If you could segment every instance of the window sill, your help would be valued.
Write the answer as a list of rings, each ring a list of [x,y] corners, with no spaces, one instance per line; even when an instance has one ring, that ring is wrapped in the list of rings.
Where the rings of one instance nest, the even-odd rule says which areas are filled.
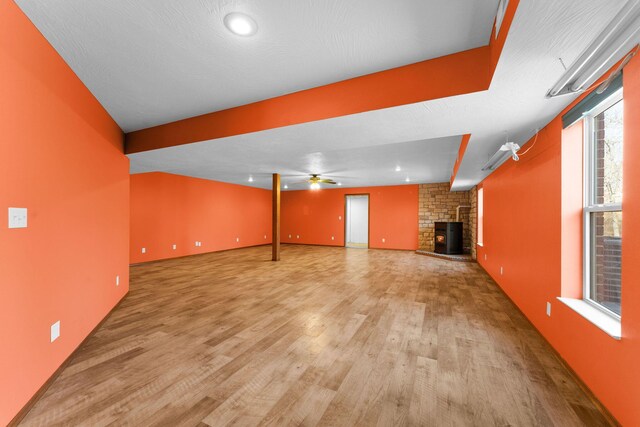
[[[613,338],[617,340],[621,340],[621,322],[594,307],[590,304],[582,300],[578,299],[558,297],[558,300],[566,305]]]

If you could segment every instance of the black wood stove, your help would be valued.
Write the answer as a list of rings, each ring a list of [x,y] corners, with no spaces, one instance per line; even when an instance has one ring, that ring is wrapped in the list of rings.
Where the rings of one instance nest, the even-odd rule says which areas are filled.
[[[463,254],[463,222],[435,222],[435,252],[442,254]]]

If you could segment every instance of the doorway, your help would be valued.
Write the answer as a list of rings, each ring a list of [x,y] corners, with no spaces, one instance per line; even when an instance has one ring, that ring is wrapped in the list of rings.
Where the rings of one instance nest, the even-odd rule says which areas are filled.
[[[369,248],[369,194],[363,194],[361,195],[346,195],[345,210],[345,246],[352,248]]]

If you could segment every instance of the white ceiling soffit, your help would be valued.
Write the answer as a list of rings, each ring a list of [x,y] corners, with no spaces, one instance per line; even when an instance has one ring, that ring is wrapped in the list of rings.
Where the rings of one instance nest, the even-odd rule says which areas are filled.
[[[411,183],[427,183],[448,181],[461,141],[461,136],[456,136],[407,142],[386,143],[391,140],[383,131],[379,137],[369,130],[372,139],[358,138],[347,141],[342,139],[344,134],[333,125],[332,139],[318,133],[314,129],[319,122],[214,140],[139,153],[130,154],[132,173],[159,171],[263,188],[272,188],[271,175],[275,170],[282,175],[282,185],[288,185],[289,189],[307,189],[309,185],[302,182],[311,173],[319,174],[324,178],[332,178],[346,187],[391,185]],[[327,184],[322,187],[335,187]]]
[[[338,171],[345,176],[346,163],[327,152],[358,149],[365,156],[367,147],[383,146],[396,149],[401,157],[403,142],[432,140],[432,149],[441,145],[434,142],[452,135],[473,134],[454,184],[455,190],[466,190],[480,181],[488,174],[481,171],[482,166],[504,141],[506,136],[522,145],[539,128],[543,127],[573,100],[574,96],[546,99],[547,91],[565,71],[557,58],[562,57],[566,64],[573,62],[622,6],[623,0],[575,0],[553,1],[521,0],[492,84],[488,91],[369,112],[244,135],[130,155],[132,172],[159,170],[190,175],[201,173],[209,164],[205,177],[247,185],[247,175],[278,171],[284,172],[322,173]],[[434,153],[416,158],[409,172],[413,182],[448,181],[452,163],[457,155],[458,139],[456,144],[442,144],[448,148],[445,153]],[[391,150],[385,152],[387,165],[374,171],[387,174],[386,184],[403,184],[405,176],[393,172],[397,158]],[[366,172],[347,181],[353,186],[368,185]],[[217,169],[222,161],[227,162],[224,170],[233,170],[234,175],[219,173]],[[270,156],[269,151],[277,147],[278,157]],[[449,171],[435,172],[446,166]],[[314,159],[324,159],[319,163],[314,163]]]
[[[264,1],[218,0],[15,0],[18,4],[122,128],[127,132],[327,84],[473,48],[488,44],[499,0],[268,0]],[[257,21],[258,31],[254,37],[236,37],[223,26],[223,17],[230,12],[245,12]]]

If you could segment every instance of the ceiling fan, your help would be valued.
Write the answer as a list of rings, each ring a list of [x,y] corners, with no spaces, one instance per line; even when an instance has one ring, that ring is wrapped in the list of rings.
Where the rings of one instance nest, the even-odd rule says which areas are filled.
[[[311,189],[319,189],[321,183],[330,184],[334,185],[337,184],[334,180],[330,179],[322,178],[317,174],[310,174],[310,178],[304,181],[305,182],[310,184]]]

